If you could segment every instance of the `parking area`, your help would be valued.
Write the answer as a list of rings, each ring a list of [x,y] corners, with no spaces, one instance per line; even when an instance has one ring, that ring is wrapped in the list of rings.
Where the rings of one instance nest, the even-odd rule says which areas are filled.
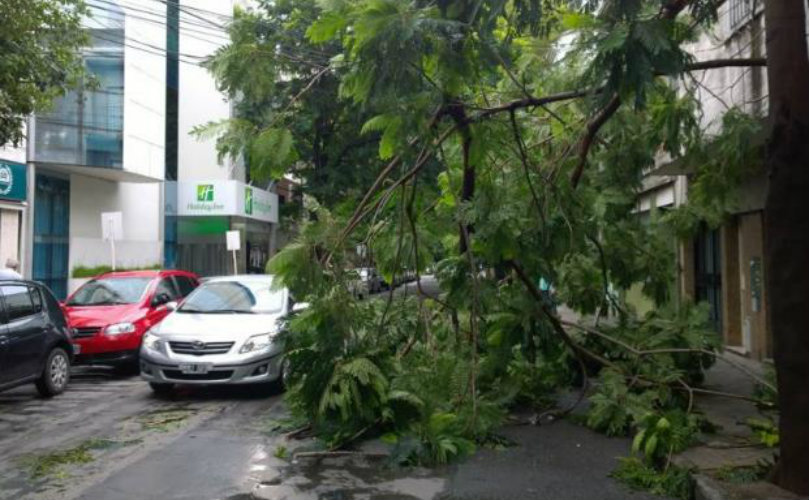
[[[140,498],[171,498],[175,499],[224,498],[249,490],[254,479],[251,475],[256,468],[251,461],[260,461],[273,451],[264,450],[272,441],[266,430],[281,413],[280,396],[266,390],[247,387],[208,388],[204,387],[180,388],[170,397],[156,397],[145,382],[136,376],[120,376],[106,368],[75,367],[70,385],[65,393],[52,399],[41,399],[31,384],[0,393],[0,499],[30,500],[65,499],[106,500]]]

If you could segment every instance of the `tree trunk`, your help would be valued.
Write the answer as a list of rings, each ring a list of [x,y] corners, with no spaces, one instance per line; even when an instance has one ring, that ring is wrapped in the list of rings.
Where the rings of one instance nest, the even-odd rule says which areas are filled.
[[[775,480],[783,487],[800,494],[809,494],[809,88],[809,59],[806,42],[804,0],[770,0],[765,2],[766,44],[768,63],[770,134],[766,156],[769,184],[765,208],[765,239],[764,248],[766,268],[765,278],[769,307],[768,319],[774,344],[774,355],[778,381],[780,417],[780,460]]]

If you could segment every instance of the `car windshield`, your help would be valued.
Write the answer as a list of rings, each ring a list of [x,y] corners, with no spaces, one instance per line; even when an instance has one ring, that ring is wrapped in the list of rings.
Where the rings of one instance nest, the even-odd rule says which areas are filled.
[[[283,291],[272,289],[271,284],[266,282],[251,282],[218,281],[205,283],[191,293],[177,312],[217,314],[216,313],[274,314],[282,311],[284,296]]]
[[[84,306],[130,304],[139,302],[152,279],[148,277],[109,277],[92,280],[79,288],[68,302],[68,306]]]

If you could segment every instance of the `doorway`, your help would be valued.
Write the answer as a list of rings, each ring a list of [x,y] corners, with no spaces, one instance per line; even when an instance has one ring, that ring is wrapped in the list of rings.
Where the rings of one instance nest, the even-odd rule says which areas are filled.
[[[33,279],[41,282],[50,288],[58,299],[63,300],[67,295],[69,244],[70,184],[69,180],[43,175],[36,175],[36,183],[34,213]]]

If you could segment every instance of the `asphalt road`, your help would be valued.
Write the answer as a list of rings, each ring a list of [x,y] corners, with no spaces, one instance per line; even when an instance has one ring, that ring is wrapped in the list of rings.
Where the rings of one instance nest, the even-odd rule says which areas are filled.
[[[74,376],[67,392],[51,400],[40,399],[32,385],[0,393],[0,500],[363,500],[463,500],[652,499],[656,497],[631,492],[608,477],[620,457],[629,454],[629,440],[606,437],[566,421],[539,426],[514,426],[503,428],[502,433],[518,445],[501,450],[482,449],[461,464],[432,470],[391,468],[359,456],[289,460],[289,454],[316,445],[311,441],[291,441],[271,432],[287,415],[280,395],[247,387],[181,388],[171,398],[158,398],[139,377],[119,377],[102,368],[74,368]],[[370,442],[371,451],[385,451],[385,444]]]
[[[147,384],[136,377],[120,378],[103,369],[74,368],[74,377],[66,393],[51,400],[40,399],[31,385],[0,393],[0,499],[29,500],[128,500],[135,499],[196,500],[238,498],[255,486],[275,446],[267,431],[282,413],[279,395],[247,388],[184,388],[168,400],[153,396]]]

